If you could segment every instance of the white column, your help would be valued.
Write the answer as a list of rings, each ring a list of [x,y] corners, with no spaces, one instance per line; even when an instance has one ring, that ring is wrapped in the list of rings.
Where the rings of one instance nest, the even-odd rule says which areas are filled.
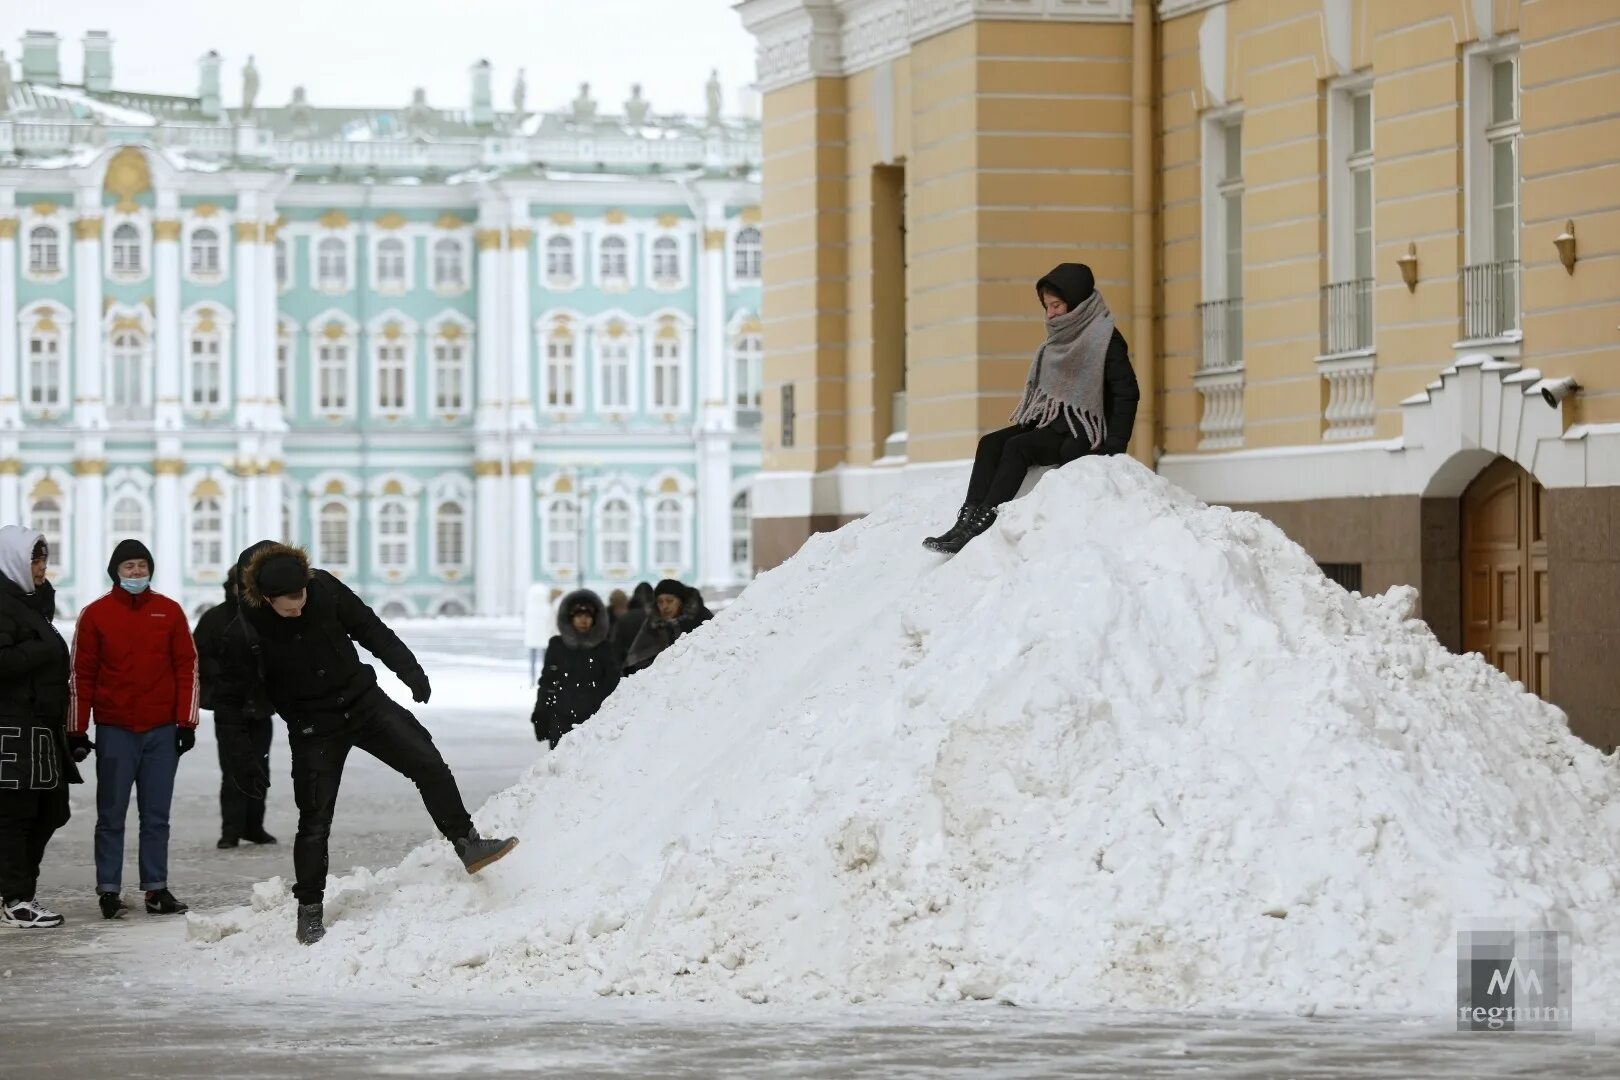
[[[511,569],[511,579],[507,589],[508,613],[523,613],[529,586],[534,582],[534,563],[533,546],[535,510],[532,444],[527,438],[514,442],[512,469],[508,482],[509,526],[507,555]]]
[[[243,192],[239,197],[246,204],[238,210],[245,217],[234,224],[235,245],[232,271],[235,287],[235,346],[233,352],[235,415],[237,425],[259,428],[259,373],[260,369],[258,319],[260,301],[256,289],[259,266],[258,222],[251,217],[254,203],[247,200],[252,193]]]
[[[477,234],[478,325],[476,335],[475,399],[476,411],[474,562],[475,604],[478,615],[502,614],[512,608],[505,589],[506,563],[502,556],[505,515],[503,501],[505,405],[501,390],[500,345],[505,336],[501,320],[501,232],[498,205],[486,200],[481,206]]]
[[[74,566],[75,592],[79,611],[106,592],[111,583],[106,570],[111,553],[105,536],[104,449],[100,436],[80,436],[76,446],[73,525],[76,550]],[[177,576],[166,576],[165,581],[179,581]],[[176,568],[169,567],[166,574],[174,575]]]
[[[534,336],[531,324],[529,294],[529,259],[534,233],[528,222],[527,199],[513,203],[508,209],[512,226],[508,231],[507,278],[504,288],[508,326],[509,399],[512,431],[534,430],[535,407],[531,389],[531,342]]]
[[[103,351],[103,273],[101,249],[100,189],[95,188],[78,191],[80,213],[73,226],[74,236],[75,342],[76,364],[74,395],[75,426],[82,430],[100,430],[105,429]]]
[[[159,437],[156,457],[153,463],[154,479],[154,557],[167,582],[184,582],[183,542],[184,514],[181,501],[180,475],[184,468],[181,452],[181,442],[177,436]],[[177,595],[180,589],[174,588],[171,595]]]
[[[183,421],[181,394],[180,258],[179,245],[182,224],[178,218],[177,192],[160,190],[157,195],[158,208],[153,230],[154,242],[153,270],[155,340],[156,428],[161,432],[179,431]],[[161,514],[158,521],[160,533],[164,526]]]
[[[19,333],[16,284],[18,219],[14,214],[14,189],[0,189],[0,523],[23,523],[19,481],[22,421],[19,394]]]
[[[702,250],[698,260],[698,305],[695,352],[697,399],[695,412],[697,461],[696,568],[701,586],[723,588],[736,583],[730,556],[732,446],[735,433],[735,414],[727,389],[725,234],[724,201],[713,199],[704,204],[701,225]]]
[[[476,613],[482,615],[504,614],[511,607],[502,589],[505,577],[502,555],[501,529],[503,501],[501,447],[498,439],[480,437],[474,466],[475,480],[474,567]]]
[[[276,350],[278,338],[277,317],[278,294],[275,273],[275,242],[276,228],[273,219],[261,224],[261,241],[257,246],[257,304],[255,321],[258,333],[256,366],[260,373],[258,398],[262,407],[261,426],[266,430],[285,430],[285,423],[278,395],[276,360]]]

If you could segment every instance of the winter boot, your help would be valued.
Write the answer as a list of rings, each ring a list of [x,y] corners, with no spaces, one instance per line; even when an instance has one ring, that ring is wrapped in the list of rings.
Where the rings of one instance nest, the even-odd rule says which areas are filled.
[[[933,551],[954,553],[960,549],[961,544],[965,543],[965,529],[972,514],[978,508],[978,504],[966,503],[961,507],[955,524],[941,535],[927,538],[923,541],[923,546]]]
[[[188,905],[177,900],[167,888],[146,892],[145,897],[145,905],[148,915],[166,915],[186,913],[189,909]]]
[[[256,831],[245,834],[243,838],[249,842],[256,845],[274,845],[278,843],[277,838],[261,828]]]
[[[32,900],[5,901],[0,907],[0,926],[19,929],[44,929],[61,927],[64,922],[63,916],[49,910]]]
[[[474,874],[508,854],[518,843],[517,838],[497,839],[482,839],[474,829],[466,838],[455,841],[455,848],[468,873]]]
[[[994,507],[979,505],[968,509],[962,523],[948,535],[940,538],[937,544],[931,545],[933,550],[946,554],[954,555],[960,551],[969,541],[987,531],[997,519],[997,511]]]
[[[296,937],[300,944],[311,945],[321,940],[326,932],[323,923],[323,903],[317,903],[298,905]]]
[[[123,918],[128,909],[117,892],[100,892],[97,897],[103,918],[108,920]]]
[[[216,848],[220,850],[236,849],[239,845],[239,840],[232,837],[221,837],[216,843]]]

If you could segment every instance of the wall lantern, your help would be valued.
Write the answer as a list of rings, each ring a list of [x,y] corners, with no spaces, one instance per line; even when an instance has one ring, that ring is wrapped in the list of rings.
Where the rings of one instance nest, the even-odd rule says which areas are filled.
[[[1567,220],[1564,231],[1558,236],[1553,241],[1557,250],[1560,261],[1568,274],[1572,275],[1577,259],[1577,247],[1572,220]]]
[[[1414,292],[1417,282],[1418,258],[1414,241],[1409,244],[1407,253],[1396,260],[1403,280],[1410,292]]]

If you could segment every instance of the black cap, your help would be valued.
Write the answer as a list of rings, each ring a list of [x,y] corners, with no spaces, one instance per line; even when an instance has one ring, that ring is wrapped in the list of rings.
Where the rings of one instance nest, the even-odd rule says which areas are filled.
[[[303,561],[294,555],[276,555],[266,559],[259,567],[255,579],[259,594],[268,600],[276,597],[292,595],[306,588],[308,579]]]
[[[108,565],[108,573],[114,584],[118,584],[119,578],[117,570],[120,563],[135,559],[145,559],[151,569],[151,573],[155,576],[155,565],[150,551],[141,541],[131,538],[127,538],[120,541],[115,547]]]
[[[684,601],[688,595],[688,589],[683,583],[674,579],[664,579],[659,582],[654,591],[655,596],[669,595]]]
[[[1038,295],[1045,292],[1062,298],[1071,312],[1090,297],[1095,290],[1095,281],[1093,273],[1089,266],[1079,263],[1062,263],[1038,281],[1036,287]]]

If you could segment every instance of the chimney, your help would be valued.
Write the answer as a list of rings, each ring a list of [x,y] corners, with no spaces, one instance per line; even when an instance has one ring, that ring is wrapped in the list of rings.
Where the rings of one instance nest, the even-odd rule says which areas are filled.
[[[29,30],[25,33],[22,40],[22,80],[48,86],[59,86],[61,82],[59,51],[59,39],[54,32]]]
[[[83,85],[87,91],[102,93],[111,91],[113,83],[112,54],[112,40],[106,31],[88,30],[83,38],[84,58]]]
[[[199,60],[199,86],[200,112],[206,119],[215,120],[221,118],[221,90],[220,86],[221,58],[217,51],[211,50]]]
[[[491,126],[494,122],[494,113],[492,93],[492,69],[489,61],[484,58],[470,68],[472,97],[471,105],[472,121],[477,126]]]

